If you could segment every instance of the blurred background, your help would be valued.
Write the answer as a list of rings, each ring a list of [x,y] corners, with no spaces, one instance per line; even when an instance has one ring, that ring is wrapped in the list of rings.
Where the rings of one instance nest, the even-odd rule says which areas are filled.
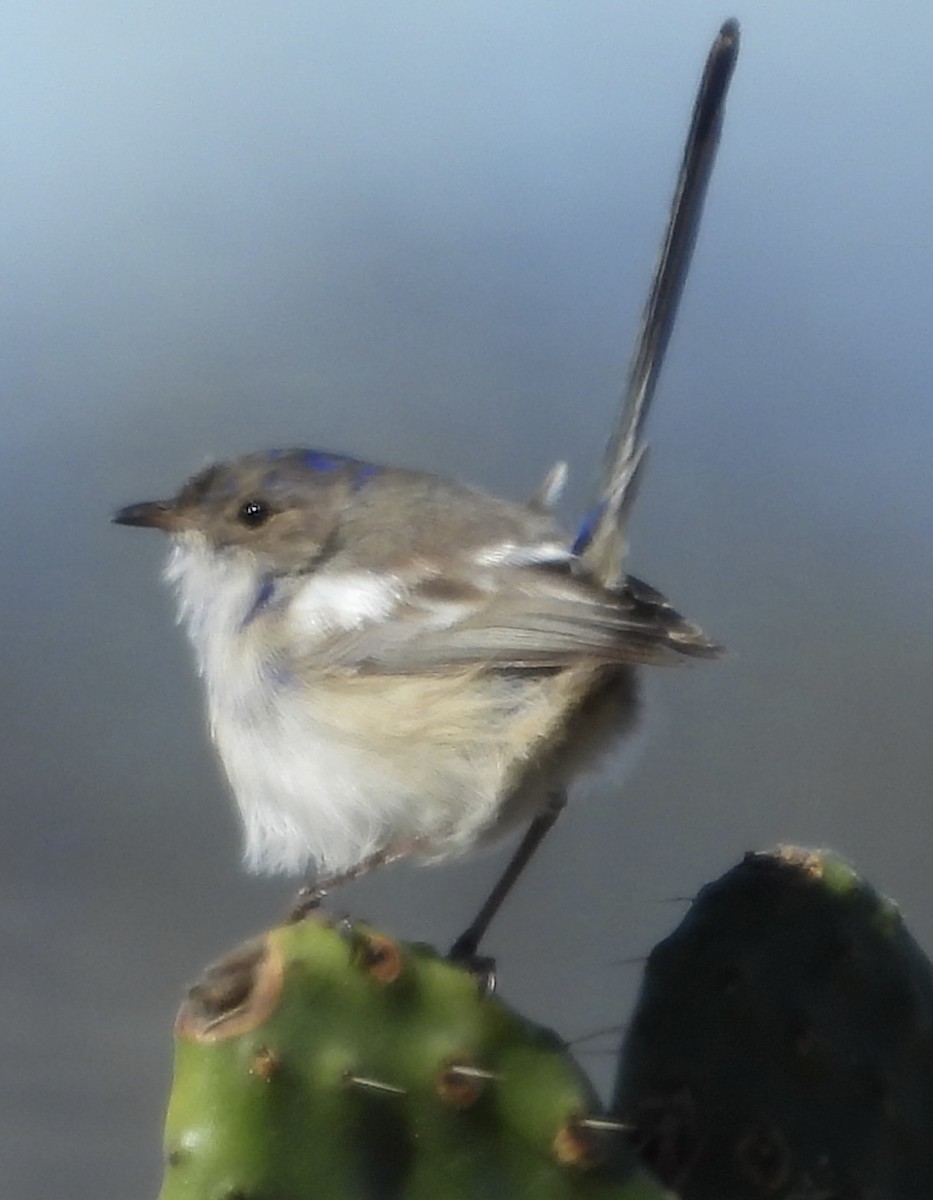
[[[242,874],[237,823],[207,742],[197,680],[159,575],[163,541],[108,524],[117,505],[167,494],[208,458],[304,443],[449,473],[521,498],[558,456],[571,463],[567,524],[586,506],[657,250],[701,62],[723,17],[742,19],[743,43],[702,235],[650,428],[653,452],[635,524],[632,566],[731,648],[727,661],[651,676],[652,716],[636,769],[587,781],[490,937],[504,996],[570,1038],[627,1017],[645,952],[679,920],[688,897],[746,851],[784,840],[837,847],[902,904],[916,936],[933,948],[930,836],[933,527],[933,236],[933,10],[926,1],[899,4],[896,27],[878,4],[846,0],[723,3],[601,0],[214,3],[10,0],[0,20],[3,431],[2,720],[0,1154],[8,1197],[155,1196],[175,1006],[198,968],[284,912],[293,884]],[[403,936],[447,944],[465,923],[501,864],[502,854],[443,869],[392,868],[346,891],[338,903]],[[583,1060],[603,1087],[611,1074],[611,1036]]]

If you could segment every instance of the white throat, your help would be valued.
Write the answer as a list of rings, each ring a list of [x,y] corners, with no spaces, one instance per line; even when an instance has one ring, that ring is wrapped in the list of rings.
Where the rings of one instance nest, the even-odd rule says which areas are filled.
[[[190,533],[176,538],[163,575],[176,594],[178,618],[185,626],[195,650],[199,673],[206,677],[210,691],[228,676],[234,659],[239,659],[246,640],[241,635],[261,584],[261,572],[244,556],[213,551],[202,534]]]

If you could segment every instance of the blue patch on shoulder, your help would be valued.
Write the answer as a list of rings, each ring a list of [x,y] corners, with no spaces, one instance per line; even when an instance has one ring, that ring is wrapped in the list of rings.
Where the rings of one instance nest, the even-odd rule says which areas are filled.
[[[275,582],[272,574],[267,574],[262,579],[259,588],[251,606],[241,623],[241,629],[249,626],[263,610],[267,607],[273,596],[275,588]]]
[[[596,527],[599,521],[606,511],[607,501],[603,500],[596,505],[585,518],[579,530],[571,548],[571,553],[576,556],[582,554],[589,545]]]
[[[279,660],[275,659],[265,665],[263,669],[263,674],[267,681],[277,687],[284,688],[293,684],[295,678],[292,672],[283,664]]]

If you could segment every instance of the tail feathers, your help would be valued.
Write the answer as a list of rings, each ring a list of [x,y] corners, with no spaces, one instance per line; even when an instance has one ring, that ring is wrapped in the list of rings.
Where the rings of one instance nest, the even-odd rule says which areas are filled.
[[[666,644],[675,651],[688,657],[711,658],[720,657],[724,652],[723,647],[707,636],[699,626],[676,611],[663,594],[634,576],[628,576],[623,585],[623,590],[636,612],[640,612],[661,633]]]
[[[686,280],[720,136],[726,95],[738,53],[739,29],[735,20],[724,23],[710,50],[698,90],[666,230],[632,358],[619,419],[607,448],[598,501],[580,538],[584,560],[590,572],[606,586],[615,587],[621,584],[626,547],[625,529],[644,459],[641,431],[649,409]]]
[[[564,461],[558,461],[550,469],[529,501],[528,505],[534,512],[547,513],[553,511],[566,485],[568,473],[568,464]]]

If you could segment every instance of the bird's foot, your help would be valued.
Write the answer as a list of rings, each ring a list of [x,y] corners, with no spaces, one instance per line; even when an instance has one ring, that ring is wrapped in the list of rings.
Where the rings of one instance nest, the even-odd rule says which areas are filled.
[[[286,917],[286,924],[299,923],[319,911],[325,901],[329,888],[323,884],[306,884],[299,889],[289,910]]]
[[[446,957],[450,963],[470,973],[474,978],[480,991],[487,995],[495,993],[497,980],[497,965],[494,957],[477,953],[478,942],[469,929],[453,943]]]
[[[421,844],[420,839],[384,848],[351,867],[305,885],[299,891],[287,918],[289,923],[297,923],[320,909],[329,893],[344,885],[365,875],[376,868],[389,864],[416,852]]]

